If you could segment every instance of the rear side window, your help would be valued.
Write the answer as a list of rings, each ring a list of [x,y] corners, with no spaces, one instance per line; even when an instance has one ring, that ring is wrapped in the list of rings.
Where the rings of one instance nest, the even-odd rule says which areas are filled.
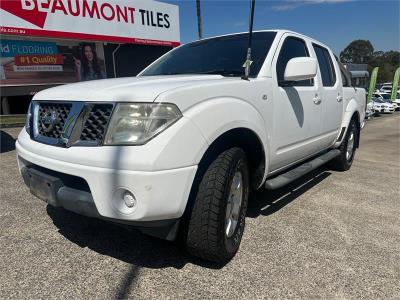
[[[342,69],[341,71],[341,75],[344,88],[345,87],[350,87],[351,85],[350,86],[349,80],[344,71]]]
[[[322,82],[323,86],[331,87],[335,85],[336,80],[336,76],[333,63],[330,55],[328,50],[327,49],[313,43],[313,47],[316,54],[319,66],[322,79]]]
[[[281,49],[278,59],[276,68],[278,83],[281,86],[287,86],[287,82],[284,79],[284,74],[286,66],[289,60],[296,57],[309,57],[309,53],[306,46],[305,42],[301,39],[293,37],[288,37],[284,42]],[[313,80],[297,81],[290,85],[299,86],[313,86]]]
[[[340,71],[342,80],[343,87],[351,87],[351,76],[350,74],[339,60],[337,56],[335,54],[334,56],[336,62],[339,66]]]

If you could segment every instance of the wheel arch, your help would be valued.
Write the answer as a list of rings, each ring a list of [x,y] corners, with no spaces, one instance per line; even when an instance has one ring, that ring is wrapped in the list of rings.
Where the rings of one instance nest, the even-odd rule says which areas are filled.
[[[356,100],[355,99],[351,99],[346,108],[343,116],[341,128],[345,128],[345,130],[342,135],[341,133],[342,138],[335,143],[335,148],[339,147],[343,141],[344,137],[345,137],[351,120],[354,120],[359,131],[360,133],[361,125],[360,114],[358,105]],[[359,145],[359,138],[360,134],[359,133],[356,142],[356,147],[360,146]]]
[[[200,182],[212,161],[223,151],[233,147],[240,147],[245,152],[249,164],[250,186],[253,190],[261,187],[264,180],[266,161],[265,149],[259,136],[251,129],[243,127],[237,127],[227,131],[215,138],[203,154],[198,166],[189,195],[188,201],[182,218],[182,222],[187,222],[192,210]],[[180,227],[185,232],[185,225]]]
[[[259,136],[251,129],[243,127],[236,128],[233,128],[220,135],[212,142],[204,153],[199,163],[199,169],[208,165],[218,154],[227,149],[234,147],[240,147],[246,154],[248,160],[252,186],[253,189],[257,189],[261,185],[264,178],[266,163],[266,152]]]
[[[358,110],[354,111],[349,122],[349,124],[351,120],[354,120],[356,124],[358,132],[358,134],[356,136],[356,148],[358,148],[359,147],[360,133],[361,128],[360,115],[358,111],[356,111]]]
[[[263,170],[260,181],[264,180],[268,171],[269,159],[269,137],[263,116],[254,105],[242,99],[227,97],[222,98],[215,98],[204,101],[184,112],[185,117],[191,119],[198,128],[207,142],[209,146],[196,155],[196,163],[201,164],[205,157],[217,149],[222,150],[222,145],[235,146],[241,146],[253,164],[257,157],[263,164]],[[255,148],[255,150],[250,149]]]
[[[250,164],[251,181],[253,188],[260,188],[265,179],[268,169],[269,159],[268,152],[269,148],[268,139],[269,138],[262,115],[253,105],[241,99],[229,97],[224,97],[205,100],[183,112],[184,116],[191,120],[200,131],[203,137],[207,142],[207,146],[195,155],[195,161],[198,166],[189,195],[182,221],[184,222],[191,213],[193,206],[194,200],[198,190],[199,183],[211,161],[215,158],[217,154],[230,147],[238,146],[242,148],[245,152]]]

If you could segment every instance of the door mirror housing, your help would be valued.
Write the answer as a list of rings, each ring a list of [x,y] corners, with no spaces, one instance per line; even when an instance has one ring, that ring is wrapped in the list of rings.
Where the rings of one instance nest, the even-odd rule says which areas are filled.
[[[317,73],[317,61],[315,58],[307,57],[297,57],[289,60],[286,66],[284,74],[284,80],[289,82],[307,80],[311,79],[315,77]]]

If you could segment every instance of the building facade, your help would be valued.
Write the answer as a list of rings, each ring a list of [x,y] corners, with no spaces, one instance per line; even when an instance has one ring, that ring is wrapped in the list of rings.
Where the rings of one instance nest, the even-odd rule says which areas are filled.
[[[137,75],[144,67],[180,43],[179,10],[178,6],[155,1],[131,0],[0,0],[0,74],[1,114],[24,114],[32,97],[38,91],[57,85],[89,80]]]

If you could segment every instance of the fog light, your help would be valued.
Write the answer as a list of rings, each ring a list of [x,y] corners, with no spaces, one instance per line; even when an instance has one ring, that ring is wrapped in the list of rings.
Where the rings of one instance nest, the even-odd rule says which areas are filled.
[[[123,196],[123,200],[124,200],[126,206],[130,208],[134,207],[134,205],[135,207],[137,202],[134,196],[129,192],[125,192]]]
[[[118,187],[115,191],[113,195],[113,198],[112,205],[114,208],[118,213],[127,214],[131,214],[135,212],[138,208],[140,206],[139,204],[139,200],[138,200],[133,192],[123,187]]]

